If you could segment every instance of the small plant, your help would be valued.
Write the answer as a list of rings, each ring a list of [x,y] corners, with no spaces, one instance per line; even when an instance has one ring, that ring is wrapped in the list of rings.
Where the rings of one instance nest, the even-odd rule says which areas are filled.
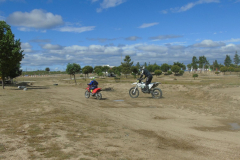
[[[215,74],[217,75],[221,72],[216,71]]]
[[[193,75],[194,81],[197,76],[198,78],[198,74],[193,74]]]
[[[167,71],[167,74],[170,75],[172,74],[172,71]]]
[[[156,76],[158,76],[162,74],[162,71],[160,70],[155,70],[154,72]]]
[[[183,69],[182,71],[181,69],[179,72],[180,75],[183,75],[184,73]]]
[[[81,77],[83,77],[82,73],[80,76]]]

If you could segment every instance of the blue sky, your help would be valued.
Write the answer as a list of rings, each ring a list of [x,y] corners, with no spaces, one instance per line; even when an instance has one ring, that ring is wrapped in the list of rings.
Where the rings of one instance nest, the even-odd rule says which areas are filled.
[[[186,64],[190,63],[193,56],[206,56],[211,64],[215,59],[220,63],[223,63],[227,53],[232,59],[237,50],[240,56],[240,0],[0,0],[0,20],[4,20],[9,24],[16,38],[21,40],[24,51],[25,57],[21,63],[24,70],[40,70],[49,67],[52,71],[57,70],[65,70],[67,63],[78,63],[82,67],[86,65],[96,66],[97,65],[104,65],[119,66],[121,62],[121,56],[130,55],[135,64],[138,62],[156,63],[160,65],[164,63],[172,64],[177,61]]]

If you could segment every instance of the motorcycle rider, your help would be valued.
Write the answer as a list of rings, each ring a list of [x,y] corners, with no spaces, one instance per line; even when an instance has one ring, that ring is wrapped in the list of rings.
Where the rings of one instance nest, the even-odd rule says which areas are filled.
[[[152,79],[152,76],[150,72],[144,67],[146,66],[143,66],[139,69],[141,69],[141,73],[140,80],[143,76],[144,75],[145,75],[144,80],[147,76],[146,82],[146,86],[145,84],[146,88],[146,92],[149,92],[149,86],[147,86],[151,83]]]
[[[87,85],[90,85],[92,87],[89,89],[92,94],[92,91],[96,88],[98,88],[98,83],[95,79],[95,77],[92,77],[91,82]]]

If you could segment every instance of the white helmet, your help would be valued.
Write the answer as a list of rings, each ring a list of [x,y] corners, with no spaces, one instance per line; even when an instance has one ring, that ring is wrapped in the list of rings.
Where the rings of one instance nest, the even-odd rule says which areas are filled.
[[[144,70],[145,68],[145,66],[141,66],[140,69],[140,70]]]

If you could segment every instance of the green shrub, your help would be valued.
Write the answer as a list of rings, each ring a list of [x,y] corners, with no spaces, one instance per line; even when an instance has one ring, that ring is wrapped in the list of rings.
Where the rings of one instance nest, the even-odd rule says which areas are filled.
[[[217,75],[221,72],[216,71],[215,74],[217,74]]]
[[[160,70],[155,70],[154,72],[156,76],[158,76],[162,74],[162,71]]]
[[[167,74],[170,75],[172,74],[172,71],[167,71]]]
[[[193,77],[195,81],[195,77],[198,77],[198,74],[193,74]]]
[[[175,73],[175,75],[182,69],[177,65],[173,65],[171,68],[171,71]]]
[[[81,77],[83,77],[82,73],[80,76]]]
[[[182,71],[181,69],[179,72],[180,75],[183,75],[184,73],[183,69]]]

